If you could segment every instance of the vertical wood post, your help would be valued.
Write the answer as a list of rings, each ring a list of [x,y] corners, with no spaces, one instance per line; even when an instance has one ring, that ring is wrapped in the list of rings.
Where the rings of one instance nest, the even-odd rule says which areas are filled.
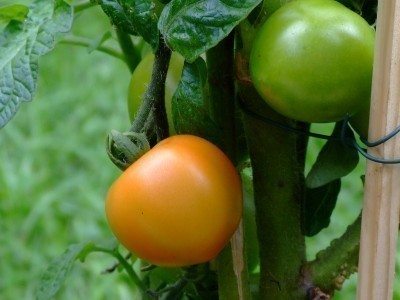
[[[365,186],[364,206],[363,210],[362,221],[357,299],[362,300],[392,300],[397,238],[399,228],[400,184],[400,165],[383,165],[368,161]],[[400,0],[380,0],[378,7],[377,32],[376,38],[369,133],[369,140],[373,141],[385,135],[397,127],[400,123]],[[390,159],[400,157],[400,134],[394,138],[377,147],[368,149],[371,154]]]

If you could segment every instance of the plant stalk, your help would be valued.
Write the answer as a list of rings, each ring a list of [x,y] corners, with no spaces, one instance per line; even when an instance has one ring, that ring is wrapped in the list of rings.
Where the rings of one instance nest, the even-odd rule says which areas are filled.
[[[231,33],[228,37],[223,40],[216,46],[207,52],[208,79],[210,91],[210,112],[212,118],[222,132],[222,139],[219,145],[235,165],[236,163],[236,146],[235,109],[234,67],[234,35]],[[225,299],[229,300],[250,298],[250,292],[248,284],[248,278],[246,265],[243,256],[243,236],[241,233],[241,226],[232,239],[230,244],[222,251],[217,260],[217,268],[219,288],[219,299]]]
[[[314,288],[318,288],[324,292],[333,295],[335,290],[340,290],[344,281],[352,274],[357,271],[359,247],[360,241],[359,242],[361,227],[361,213],[358,218],[349,226],[344,234],[339,238],[332,241],[329,247],[321,251],[317,254],[316,259],[306,264],[303,270],[305,289]]]
[[[244,124],[253,170],[253,179],[257,228],[260,252],[260,289],[259,293],[263,299],[304,299],[305,293],[300,287],[300,281],[301,267],[306,258],[305,247],[305,240],[301,233],[300,205],[302,198],[303,171],[304,161],[298,157],[298,149],[303,147],[304,141],[299,140],[298,136],[266,123],[247,114],[244,114]],[[248,108],[266,117],[295,127],[294,122],[283,117],[267,106],[250,84],[241,86],[241,96]]]
[[[165,84],[171,53],[171,52],[165,44],[162,38],[160,38],[159,46],[155,54],[155,56],[151,79],[136,116],[131,126],[130,131],[135,132],[142,132],[150,114],[154,112],[154,119],[158,141],[161,140],[169,136],[168,124],[164,101],[165,97]]]
[[[210,110],[212,118],[222,132],[222,137],[221,146],[232,162],[236,163],[236,139],[235,116],[235,99],[234,80],[233,53],[234,37],[232,33],[230,35],[213,48],[207,52],[208,79],[210,91]]]
[[[125,60],[131,72],[133,72],[139,63],[141,59],[141,55],[140,53],[135,47],[131,39],[130,35],[124,32],[120,29],[116,27],[116,32],[118,40],[119,43],[125,57]]]
[[[91,40],[84,37],[74,36],[66,36],[60,40],[59,43],[62,44],[74,45],[76,46],[89,47],[91,44]],[[95,50],[99,51],[114,57],[123,61],[124,62],[126,62],[123,53],[120,52],[112,47],[104,46],[102,45],[95,49]]]
[[[92,252],[99,252],[106,253],[111,255],[117,259],[119,264],[123,267],[133,282],[140,291],[143,297],[146,298],[146,291],[147,289],[136,273],[128,262],[120,253],[117,249],[112,250],[100,247],[95,247]]]

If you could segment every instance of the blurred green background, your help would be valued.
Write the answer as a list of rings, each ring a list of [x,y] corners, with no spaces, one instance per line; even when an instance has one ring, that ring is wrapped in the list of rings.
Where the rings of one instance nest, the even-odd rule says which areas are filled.
[[[32,103],[22,105],[17,115],[0,133],[0,299],[34,299],[34,292],[41,273],[52,259],[61,254],[70,244],[90,241],[101,242],[109,240],[112,235],[107,226],[103,207],[105,194],[110,183],[118,176],[119,172],[108,159],[105,150],[105,137],[111,129],[124,130],[129,123],[125,100],[130,77],[129,70],[121,61],[98,52],[88,53],[86,48],[58,44],[55,50],[40,60],[40,72],[37,95]],[[102,275],[102,271],[113,264],[113,260],[102,254],[91,254],[85,263],[77,263],[56,299],[132,299],[133,288],[125,275],[117,273]],[[313,257],[317,251],[327,246],[330,240],[341,235],[345,229],[359,214],[362,198],[362,184],[360,177],[364,171],[365,164],[363,160],[354,172],[344,179],[343,188],[330,226],[315,237],[307,239],[309,259]],[[73,29],[75,34],[97,38],[111,28],[108,20],[97,7],[84,12],[84,18],[78,16]],[[335,295],[334,299],[355,299],[356,275],[345,283],[343,290]],[[324,141],[311,139],[307,162],[309,168]],[[396,274],[395,299],[400,299],[400,277]],[[314,126],[317,131],[329,131],[330,125]]]

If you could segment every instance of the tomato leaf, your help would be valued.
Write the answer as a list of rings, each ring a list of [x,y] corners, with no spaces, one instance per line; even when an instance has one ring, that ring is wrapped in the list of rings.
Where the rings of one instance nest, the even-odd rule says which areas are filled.
[[[103,252],[108,253],[117,247],[118,243],[113,239],[108,242],[105,248],[96,246],[94,243],[90,242],[70,245],[63,254],[53,260],[42,274],[40,278],[38,287],[36,291],[36,299],[41,300],[53,299],[54,295],[58,292],[69,273],[75,261],[78,260],[84,262],[88,254],[95,252]]]
[[[198,56],[217,44],[232,31],[234,27],[247,17],[250,12],[262,1],[259,0],[173,0],[166,5],[162,13],[158,24],[159,28],[167,43],[173,50],[182,54],[189,62],[193,62]]]
[[[141,35],[145,41],[149,43],[152,46],[153,50],[157,49],[159,41],[159,34],[157,26],[157,17],[154,10],[155,6],[151,0],[95,0],[101,6],[103,10],[109,17],[112,23],[126,32],[133,35]]]
[[[10,119],[14,116],[22,102],[31,101],[36,90],[38,70],[38,58],[52,50],[57,36],[70,30],[72,22],[72,8],[62,0],[48,1],[35,0],[31,5],[30,10],[24,23],[13,20],[8,24],[0,34],[0,128],[6,125]]]
[[[185,62],[183,67],[181,80],[172,99],[172,112],[174,125],[175,129],[178,134],[193,134],[207,139],[213,142],[218,142],[218,129],[214,121],[211,119],[207,105],[208,92],[207,89],[207,75],[206,64],[202,58],[198,58],[194,63]]]
[[[127,33],[134,35],[138,34],[134,25],[121,5],[118,0],[97,0],[96,3],[100,5],[105,14],[109,17],[112,24],[121,29]]]
[[[27,15],[29,10],[27,6],[19,4],[14,4],[16,5],[11,5],[0,7],[0,24],[4,23],[8,23],[9,21],[14,20],[21,22],[24,21]]]
[[[357,150],[343,144],[340,140],[331,138],[325,144],[319,154],[316,161],[312,167],[306,178],[306,186],[309,188],[315,188],[323,186],[330,182],[347,175],[358,165],[359,157]],[[332,136],[339,136],[342,128],[342,123],[337,123],[333,132]],[[354,134],[350,131],[348,138],[354,139]]]
[[[49,299],[53,299],[53,297],[58,291],[62,285],[71,269],[76,259],[78,259],[82,252],[82,251],[87,252],[87,249],[91,247],[92,243],[83,243],[81,244],[76,244],[69,246],[67,250],[60,256],[51,262],[47,269],[42,275],[40,279],[38,288],[36,292],[36,298],[39,300]]]
[[[304,201],[302,209],[302,231],[305,236],[314,236],[329,225],[331,215],[336,204],[338,195],[341,187],[341,179],[337,179],[317,188],[306,188],[305,193]]]

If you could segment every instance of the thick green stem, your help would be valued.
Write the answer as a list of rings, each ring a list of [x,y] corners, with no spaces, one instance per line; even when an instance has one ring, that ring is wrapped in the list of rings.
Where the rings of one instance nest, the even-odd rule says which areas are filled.
[[[153,145],[159,141],[169,136],[169,131],[167,117],[165,107],[165,84],[171,53],[171,52],[160,38],[160,44],[155,54],[154,63],[150,82],[134,120],[128,132],[122,133],[114,132],[108,135],[107,142],[107,152],[112,162],[119,168],[124,170],[146,151],[147,147],[141,147],[144,145]]]
[[[139,63],[141,59],[141,55],[139,51],[134,46],[132,41],[130,35],[124,32],[120,29],[116,27],[116,32],[119,43],[122,50],[124,54],[126,62],[131,72],[133,72]]]
[[[234,38],[232,33],[227,38],[222,41],[216,46],[207,52],[208,78],[210,90],[210,104],[211,116],[222,132],[222,137],[221,146],[233,162],[237,161],[235,152],[236,146],[235,111],[235,98],[234,81],[233,52]]]
[[[153,109],[154,113],[154,120],[156,127],[156,133],[159,141],[169,135],[167,118],[164,101],[165,97],[165,84],[171,53],[161,38],[160,43],[155,55],[154,65],[153,65],[151,81],[147,89],[140,107],[131,127],[130,131],[135,132],[142,132],[149,117]]]
[[[344,234],[339,238],[331,242],[330,246],[318,253],[316,259],[306,264],[303,270],[304,282],[305,288],[319,288],[324,292],[332,295],[335,290],[340,290],[344,281],[352,274],[357,271],[359,247],[359,243],[361,224],[361,213],[354,223],[349,226]]]
[[[210,90],[210,109],[212,118],[220,129],[222,133],[222,139],[219,145],[230,158],[232,162],[236,163],[236,141],[235,114],[235,98],[233,57],[234,41],[234,37],[232,33],[230,35],[213,48],[207,52],[208,79]],[[234,238],[232,243],[224,249],[217,259],[217,268],[219,288],[219,299],[225,300],[247,299],[251,296],[248,284],[247,270],[243,256],[242,250],[243,238]],[[231,252],[233,248],[235,255]]]
[[[66,36],[60,40],[59,43],[61,44],[65,44],[78,46],[87,47],[91,46],[92,41],[89,39],[84,37],[74,36]],[[119,59],[125,62],[125,58],[123,54],[117,50],[111,47],[101,45],[101,46],[97,47],[95,50],[102,52]]]
[[[300,226],[300,205],[302,194],[303,161],[298,157],[299,141],[296,135],[284,131],[248,114],[244,114],[244,123],[253,170],[253,178],[257,228],[260,252],[260,294],[263,299],[304,299],[305,293],[300,289],[301,267],[305,260],[305,240],[301,233]],[[250,85],[242,87],[241,94],[246,106],[264,116],[295,127],[295,123],[279,115],[267,106]]]
[[[300,135],[298,136],[297,145],[297,160],[299,168],[299,169],[304,170],[306,161],[306,154],[308,145],[309,137],[308,135]],[[310,128],[310,123],[298,122],[297,121],[296,127],[304,132],[308,132]]]

